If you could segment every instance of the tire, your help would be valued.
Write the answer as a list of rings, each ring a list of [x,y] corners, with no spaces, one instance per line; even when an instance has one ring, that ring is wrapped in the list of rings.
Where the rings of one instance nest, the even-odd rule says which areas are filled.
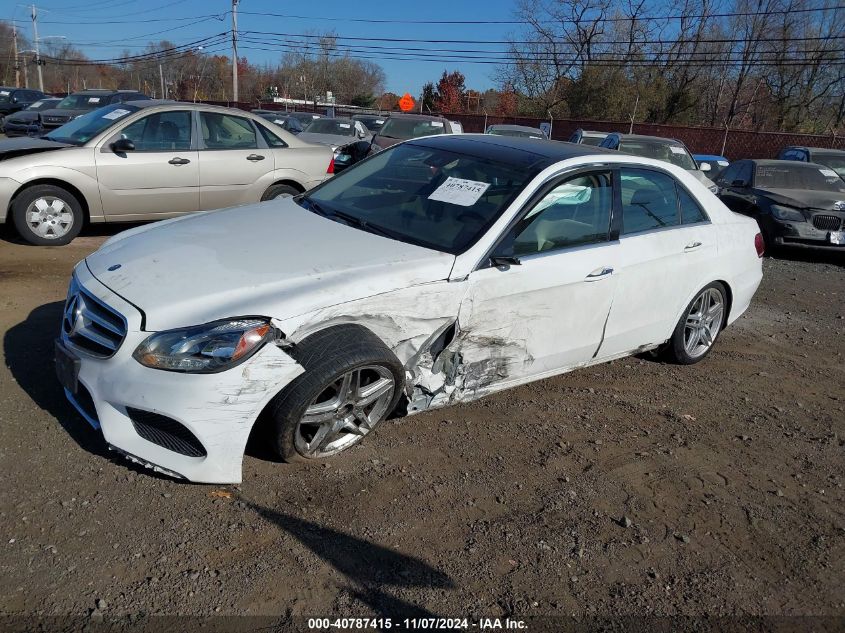
[[[17,230],[21,237],[31,244],[41,246],[57,246],[69,244],[79,233],[84,221],[84,215],[80,201],[68,191],[60,187],[52,185],[37,185],[28,188],[19,193],[12,202],[12,217]]]
[[[673,333],[666,350],[669,359],[679,364],[688,365],[700,362],[710,353],[723,328],[728,308],[726,287],[720,282],[713,282],[700,290],[686,308]],[[704,307],[698,302],[708,302]],[[694,324],[700,322],[699,327]]]
[[[393,411],[402,393],[405,370],[394,354],[370,331],[357,325],[341,325],[317,332],[298,344],[291,353],[306,370],[274,398],[269,407],[273,448],[282,459],[289,462],[300,462],[332,456],[355,445]],[[355,383],[362,385],[363,389],[353,389]]]
[[[262,196],[261,201],[267,201],[282,197],[290,197],[298,195],[302,192],[297,189],[289,185],[281,184],[274,184],[269,187]]]

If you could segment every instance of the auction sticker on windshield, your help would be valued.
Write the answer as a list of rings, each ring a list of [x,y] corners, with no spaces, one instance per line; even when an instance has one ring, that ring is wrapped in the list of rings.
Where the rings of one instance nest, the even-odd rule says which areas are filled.
[[[117,119],[124,116],[130,112],[129,110],[121,109],[116,109],[103,115],[102,118],[113,120]]]
[[[829,178],[837,178],[838,176],[836,172],[832,170],[828,169],[819,169],[819,172],[823,175]]]
[[[440,201],[461,206],[473,206],[489,187],[491,184],[482,182],[450,177],[448,177],[428,198],[429,200]]]
[[[683,148],[675,146],[669,146],[669,148],[672,153],[679,154],[685,154],[686,152]]]

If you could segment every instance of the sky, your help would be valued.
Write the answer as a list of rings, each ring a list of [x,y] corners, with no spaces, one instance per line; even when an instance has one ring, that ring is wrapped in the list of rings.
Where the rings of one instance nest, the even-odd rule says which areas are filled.
[[[448,20],[513,20],[514,0],[429,0],[425,2],[324,0],[317,2],[266,0],[240,0],[238,15],[238,32],[254,31],[290,34],[335,31],[338,36],[425,39],[503,40],[519,26],[512,24],[378,24],[354,22],[347,19]],[[40,38],[63,36],[94,60],[118,56],[126,49],[139,54],[147,42],[167,39],[181,45],[229,30],[232,17],[220,15],[231,9],[231,0],[46,0],[36,3],[38,10],[38,33]],[[418,96],[424,83],[437,80],[444,70],[460,70],[466,77],[466,87],[481,90],[497,86],[496,65],[384,59],[382,53],[375,51],[371,54],[383,58],[370,60],[381,65],[386,75],[386,90],[400,94],[407,92]],[[27,37],[33,39],[29,6],[12,0],[0,0],[0,19],[14,19]],[[261,50],[274,36],[254,35],[250,38],[260,38],[263,42],[242,42],[238,54],[257,64],[276,61],[281,53]],[[403,47],[403,43],[350,41],[349,44]],[[307,18],[257,16],[249,12],[274,13]],[[230,46],[221,44],[207,50],[230,54]],[[406,46],[435,48],[436,44],[411,43]],[[500,44],[484,48],[502,50],[505,46]],[[456,45],[460,47],[479,48],[475,45]]]

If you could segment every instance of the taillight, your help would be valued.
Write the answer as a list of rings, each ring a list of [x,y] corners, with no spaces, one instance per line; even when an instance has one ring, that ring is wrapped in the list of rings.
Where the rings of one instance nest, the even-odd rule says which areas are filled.
[[[335,163],[334,158],[333,156],[327,168],[326,173],[327,174],[334,174],[335,172]]]
[[[758,257],[762,258],[765,252],[765,246],[763,237],[761,233],[757,233],[755,236],[754,243],[755,247]]]

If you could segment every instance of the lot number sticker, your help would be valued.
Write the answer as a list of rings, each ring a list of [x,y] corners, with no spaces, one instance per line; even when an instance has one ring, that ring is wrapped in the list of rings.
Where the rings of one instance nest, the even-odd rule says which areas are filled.
[[[469,180],[451,177],[448,177],[428,198],[429,200],[440,201],[466,207],[474,205],[489,187],[490,183]]]
[[[680,147],[674,146],[669,146],[670,151],[675,154],[684,154],[686,153],[684,149]]]
[[[130,112],[129,110],[121,109],[116,109],[103,115],[102,118],[113,120],[117,119],[124,116]]]

